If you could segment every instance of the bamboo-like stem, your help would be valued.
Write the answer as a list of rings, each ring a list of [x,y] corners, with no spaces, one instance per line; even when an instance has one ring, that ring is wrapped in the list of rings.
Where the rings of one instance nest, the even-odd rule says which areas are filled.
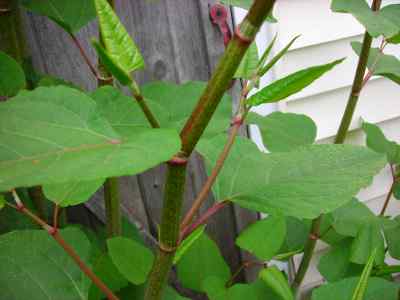
[[[301,284],[305,276],[310,264],[318,238],[318,234],[320,230],[320,226],[322,218],[320,217],[315,219],[314,219],[312,223],[310,235],[308,240],[306,243],[304,250],[304,254],[292,285],[293,291],[297,291]]]
[[[192,114],[185,125],[181,133],[182,145],[180,157],[186,159],[189,157],[213,115],[223,95],[230,85],[233,76],[249,46],[274,4],[276,0],[255,0],[249,12],[244,20],[236,30],[233,38],[230,42],[223,56]],[[163,290],[171,268],[179,236],[181,210],[186,173],[186,164],[169,163],[168,169],[160,230],[159,252],[154,262],[153,267],[150,273],[144,299],[147,300],[160,300],[163,294]]]
[[[51,226],[24,206],[15,190],[12,191],[12,192],[16,205],[13,205],[9,203],[5,203],[9,206],[17,210],[21,213],[29,217],[34,222],[39,225],[50,234],[53,238],[64,250],[75,262],[84,274],[106,295],[109,300],[119,300],[107,286],[103,283],[101,279],[97,277],[87,265],[82,260],[72,247],[64,240],[57,229],[57,228]]]
[[[109,238],[121,235],[121,215],[120,204],[119,189],[118,178],[112,177],[114,178],[107,178],[104,184],[104,196],[106,219],[106,225],[107,235]]]
[[[360,93],[366,82],[364,75],[366,71],[370,51],[372,43],[372,38],[367,31],[365,32],[361,50],[355,75],[345,111],[342,117],[341,122],[334,141],[335,144],[340,144],[344,143],[347,134],[358,102]],[[304,254],[298,270],[297,270],[294,281],[292,285],[293,288],[296,292],[302,282],[309,267],[312,256],[313,255],[317,240],[320,234],[320,225],[322,217],[321,216],[313,220],[309,239],[307,241],[304,250]],[[379,11],[381,4],[381,0],[374,0],[371,9],[374,11]]]

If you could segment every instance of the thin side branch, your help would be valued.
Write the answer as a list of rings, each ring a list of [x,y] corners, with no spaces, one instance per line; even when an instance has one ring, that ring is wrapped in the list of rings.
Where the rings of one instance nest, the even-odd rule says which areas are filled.
[[[62,237],[56,227],[52,227],[43,220],[37,216],[35,214],[25,207],[15,190],[13,190],[12,193],[14,200],[17,204],[15,206],[11,204],[7,203],[7,205],[17,210],[32,219],[35,223],[39,225],[50,234],[53,238],[65,251],[75,262],[84,274],[106,295],[109,300],[120,300],[113,293],[92,271],[81,259],[75,251]]]
[[[384,203],[380,213],[379,215],[382,216],[384,216],[385,213],[391,198],[393,194],[395,185],[397,180],[395,172],[394,167],[391,163],[390,166],[392,178],[392,182],[391,186],[387,195]]]
[[[91,61],[83,47],[77,38],[74,34],[70,34],[70,36],[75,46],[76,46],[85,62],[96,79],[100,80],[100,77],[95,67]]]

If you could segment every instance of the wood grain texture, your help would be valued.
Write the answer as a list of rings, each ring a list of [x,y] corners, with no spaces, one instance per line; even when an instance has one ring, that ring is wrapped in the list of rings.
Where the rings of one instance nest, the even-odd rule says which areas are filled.
[[[137,73],[137,80],[142,83],[154,80],[166,80],[179,83],[189,80],[208,80],[224,49],[222,36],[209,20],[209,5],[215,1],[195,0],[174,0],[152,1],[143,0],[127,1],[116,1],[116,11],[142,51],[146,65],[146,69]],[[25,13],[25,26],[34,65],[37,70],[69,80],[86,89],[93,90],[96,86],[95,80],[66,33],[55,24],[43,17]],[[162,196],[165,174],[165,166],[159,166],[138,176],[125,177],[120,180],[123,212],[132,221],[139,223],[156,236],[162,205]],[[212,238],[217,241],[224,256],[232,270],[236,270],[247,256],[241,252],[234,242],[238,232],[249,223],[257,219],[256,214],[232,206],[224,209],[209,224],[208,231]],[[198,154],[191,156],[186,185],[184,210],[187,210],[202,186],[206,178],[203,162]],[[79,32],[78,37],[94,63],[97,59],[94,52],[89,45],[89,39],[98,35],[97,24],[93,22]],[[99,191],[87,205],[100,219],[104,218],[102,191]],[[214,201],[211,194],[202,211],[211,206]],[[240,85],[238,82],[232,90],[233,96],[237,96]]]

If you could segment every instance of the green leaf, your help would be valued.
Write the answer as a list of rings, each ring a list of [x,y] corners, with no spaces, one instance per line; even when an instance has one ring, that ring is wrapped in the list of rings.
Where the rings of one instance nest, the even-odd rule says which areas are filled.
[[[3,207],[4,209],[4,207],[6,203],[5,196],[0,194],[0,211]]]
[[[0,139],[4,142],[0,149],[0,190],[9,190],[15,187],[62,183],[76,180],[77,176],[83,181],[87,181],[116,176],[131,175],[142,172],[172,157],[180,149],[180,139],[174,130],[140,128],[128,133],[119,134],[106,119],[101,116],[93,99],[74,89],[60,86],[48,88],[42,87],[30,92],[25,91],[9,101],[0,103]]]
[[[49,300],[60,299],[60,296],[64,300],[86,300],[88,296],[88,292],[90,285],[90,281],[82,272],[76,264],[56,242],[52,238],[45,230],[25,230],[21,231],[14,231],[0,236],[0,263],[1,267],[0,278],[1,299],[30,300]],[[59,231],[65,241],[73,247],[75,251],[84,262],[88,263],[90,251],[90,245],[84,233],[75,228],[69,228]]]
[[[393,5],[388,5],[384,7],[380,10],[380,15],[391,23],[395,26],[397,26],[397,34],[386,40],[388,41],[388,42],[396,44],[400,43],[400,5],[398,4],[391,4]]]
[[[393,81],[398,84],[400,84],[400,60],[396,56],[384,54],[377,48],[371,48],[368,60],[368,67],[370,71],[372,71],[373,75],[385,77]],[[360,56],[362,45],[358,42],[352,42],[351,45],[356,54]]]
[[[139,50],[125,28],[112,8],[106,0],[94,0],[98,16],[101,36],[107,53],[116,64],[121,69],[129,76],[130,73],[144,67],[144,60]]]
[[[340,59],[328,64],[311,67],[294,73],[276,81],[260,90],[248,99],[248,103],[252,106],[261,105],[259,104],[277,102],[290,96],[302,90],[311,84],[316,80],[329,71],[338,64],[342,62],[345,59]]]
[[[330,212],[350,201],[355,194],[362,188],[370,184],[374,175],[384,166],[385,161],[383,156],[362,146],[342,145],[311,145],[292,152],[287,152],[267,154],[260,152],[255,144],[244,138],[238,138],[235,143],[213,188],[216,199],[220,201],[228,199],[246,208],[266,213],[287,215],[302,218],[315,218],[321,214]],[[211,170],[226,140],[226,136],[219,136],[199,143],[198,149],[205,159],[208,172]]]
[[[336,210],[332,214],[332,225],[335,230],[340,234],[346,236],[355,237],[365,224],[375,223],[379,222],[377,218],[373,213],[364,203],[359,201],[355,197],[352,200]]]
[[[20,0],[20,2],[24,7],[33,12],[48,17],[68,32],[72,34],[78,31],[97,16],[96,15],[93,0],[70,0],[66,1],[54,0]]]
[[[20,90],[24,88],[26,83],[25,80],[25,75],[23,70],[19,64],[12,58],[4,53],[0,51],[0,96],[8,97],[16,95]]]
[[[388,220],[390,226],[384,226],[384,232],[387,245],[390,256],[391,256],[396,259],[400,259],[400,234],[399,236],[400,228],[400,218],[399,216],[392,220]]]
[[[316,138],[317,132],[317,128],[313,120],[305,115],[289,113],[275,112],[265,117],[263,117],[254,113],[250,113],[247,119],[248,123],[257,125],[260,131],[265,147],[271,152],[282,152],[291,151],[298,147],[306,145],[313,144]]]
[[[234,78],[239,78],[251,80],[254,75],[257,69],[259,60],[257,47],[256,42],[253,42],[247,50],[234,76]]]
[[[197,239],[201,237],[202,233],[204,235],[205,225],[198,227],[192,234],[191,234],[185,239],[181,242],[176,252],[174,257],[173,264],[177,264],[181,258],[196,241]]]
[[[396,182],[394,185],[393,190],[393,196],[396,198],[394,199],[400,200],[400,182]]]
[[[286,227],[285,218],[281,217],[270,216],[252,224],[243,230],[236,240],[236,244],[240,247],[248,251],[260,259],[266,261],[271,260],[280,249],[285,239]]]
[[[107,287],[113,291],[117,291],[124,287],[128,286],[128,281],[124,278],[112,262],[108,254],[100,254],[93,263],[93,271],[96,275],[98,277],[105,283]],[[104,296],[103,294],[96,285],[92,284],[89,291],[89,300],[102,300]]]
[[[350,262],[351,247],[352,239],[346,239],[335,245],[326,253],[321,257],[318,266],[318,270],[323,277],[329,282],[333,282],[341,280],[347,277],[356,276],[361,274],[362,270],[362,266]]]
[[[115,60],[102,46],[99,42],[94,39],[91,40],[92,44],[102,64],[108,72],[112,74],[120,83],[120,84],[124,86],[128,86],[132,83],[132,79],[130,73],[125,71]]]
[[[286,259],[302,251],[307,240],[308,240],[310,229],[310,224],[306,222],[293,217],[286,217],[286,231],[284,243],[279,251],[279,255],[275,256],[274,259]]]
[[[145,282],[151,269],[154,257],[151,251],[144,246],[133,240],[122,237],[115,237],[107,240],[107,247],[112,261],[119,271],[126,279],[134,284],[141,284]]]
[[[37,86],[46,87],[57,86],[61,85],[66,86],[72,88],[74,88],[78,90],[82,90],[82,88],[78,87],[74,84],[70,82],[64,80],[53,76],[45,75],[44,77],[43,75],[37,84]]]
[[[376,249],[370,256],[366,264],[359,280],[353,294],[352,299],[353,300],[363,300],[365,296],[367,289],[369,279],[371,275],[371,272],[373,267],[377,252],[376,253]]]
[[[72,206],[80,204],[85,202],[101,187],[104,182],[104,179],[97,179],[99,180],[87,181],[79,181],[48,185],[43,185],[43,190],[44,194],[48,199],[62,207]]]
[[[350,300],[356,287],[358,283],[359,279],[357,276],[352,278],[347,278],[341,281],[324,285],[314,290],[312,294],[312,300]],[[397,284],[385,280],[380,278],[376,278],[372,277],[369,281],[363,300],[398,300],[397,295],[399,288]]]
[[[393,141],[389,141],[385,136],[382,131],[379,127],[373,124],[364,122],[362,126],[367,138],[366,142],[367,146],[376,152],[386,154],[388,162],[392,164],[400,163],[400,145]]]
[[[207,277],[216,276],[225,281],[229,280],[230,276],[230,270],[220,253],[218,248],[214,241],[209,238],[206,234],[202,234],[182,256],[177,265],[177,273],[179,281],[187,288],[197,291],[203,291],[203,282]]]
[[[387,38],[393,37],[395,35],[400,32],[400,23],[399,19],[396,19],[395,7],[391,8],[391,7],[384,8],[379,12],[373,12],[365,0],[333,0],[331,8],[334,12],[345,13],[349,13],[353,15],[366,29],[371,36],[376,37],[383,35]],[[390,6],[396,6],[395,4]]]
[[[293,300],[294,298],[293,294],[289,285],[288,284],[288,280],[276,266],[271,266],[267,268],[260,271],[259,277],[278,295],[280,299],[285,300]]]
[[[199,98],[206,87],[206,83],[198,81],[190,81],[180,85],[168,82],[162,82],[158,81],[149,83],[142,86],[142,93],[146,99],[149,99],[148,104],[152,111],[164,111],[159,120],[162,128],[173,128],[180,131],[195,107]],[[231,119],[232,109],[232,101],[231,97],[225,94],[206,129],[202,137],[209,138],[226,131]]]
[[[359,264],[366,264],[371,255],[375,252],[374,256],[376,265],[382,265],[384,261],[385,255],[385,251],[384,240],[381,231],[380,225],[377,223],[368,223],[364,224],[358,233],[351,246],[350,261]]]

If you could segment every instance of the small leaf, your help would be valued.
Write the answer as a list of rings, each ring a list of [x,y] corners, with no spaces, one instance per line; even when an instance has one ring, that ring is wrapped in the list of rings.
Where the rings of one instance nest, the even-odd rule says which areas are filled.
[[[393,141],[389,141],[385,136],[382,131],[379,127],[373,124],[364,122],[362,126],[363,129],[366,134],[367,138],[366,142],[367,146],[376,152],[386,154],[388,162],[392,164],[400,163],[400,145]]]
[[[394,11],[399,10],[393,5],[382,8],[382,10],[377,12],[373,12],[365,0],[333,0],[331,8],[334,12],[347,13],[351,14],[365,27],[369,34],[373,37],[377,37],[383,35],[387,38],[393,37],[395,35],[400,32],[400,22],[398,16],[398,14]]]
[[[347,278],[338,282],[322,285],[321,287],[314,289],[311,300],[350,300],[359,281],[359,277],[355,277],[351,278]],[[363,300],[397,300],[398,296],[399,286],[395,283],[379,278],[373,277],[369,279],[368,284]]]
[[[286,54],[292,45],[300,36],[299,34],[298,36],[294,37],[280,52],[275,55],[267,65],[263,67],[259,73],[260,76],[262,76],[268,72],[282,57]]]
[[[257,46],[255,42],[253,42],[247,50],[234,76],[234,78],[241,78],[250,80],[253,77],[258,66],[259,57],[258,56],[258,51]]]
[[[370,71],[372,71],[373,75],[382,76],[387,78],[400,85],[400,60],[395,56],[382,53],[378,48],[371,48],[368,60],[368,67]],[[362,44],[357,42],[352,42],[351,45],[356,54],[360,56]]]
[[[97,16],[96,15],[93,0],[69,0],[65,1],[57,0],[20,0],[21,4],[26,8],[35,13],[49,17],[52,20],[68,32],[72,34],[78,31]]]
[[[19,91],[25,87],[25,77],[24,72],[20,65],[12,58],[4,53],[0,51],[0,97],[8,97],[16,95]]]
[[[248,99],[248,103],[252,106],[261,105],[259,104],[277,102],[290,96],[300,91],[311,84],[320,77],[324,74],[329,71],[338,64],[342,62],[345,59],[341,59],[328,64],[311,67],[294,73],[274,82],[271,84],[265,87],[255,94]]]
[[[371,273],[377,253],[376,249],[375,249],[368,259],[367,264],[366,264],[359,280],[353,294],[352,299],[353,300],[363,300],[365,296],[368,284],[369,279],[371,275]]]
[[[94,0],[98,16],[101,35],[107,53],[117,65],[121,69],[128,75],[133,71],[135,71],[144,67],[144,60],[139,50],[112,8],[106,0]]]
[[[242,231],[236,241],[237,245],[253,254],[258,258],[265,261],[271,260],[280,249],[285,239],[286,227],[285,218],[279,217],[269,216],[250,225]]]
[[[288,286],[288,281],[279,269],[275,266],[271,266],[267,268],[260,271],[259,277],[274,291],[276,295],[278,295],[280,299],[285,300],[293,300],[294,298],[293,294],[289,285]]]
[[[387,243],[388,249],[390,256],[396,259],[400,259],[400,234],[399,236],[400,228],[400,218],[399,216],[392,220],[387,220],[385,223],[384,230],[385,238]]]
[[[198,291],[203,291],[203,283],[205,279],[211,276],[216,276],[225,281],[229,280],[230,276],[230,270],[220,253],[218,248],[214,241],[209,238],[206,234],[202,234],[182,256],[177,265],[177,274],[180,281],[185,287]]]
[[[394,185],[393,190],[393,196],[396,198],[394,199],[400,200],[400,182],[397,181]]]
[[[177,264],[181,258],[196,241],[197,239],[201,237],[202,234],[204,234],[205,226],[206,225],[202,226],[198,228],[191,234],[185,239],[181,242],[175,254],[173,264]]]
[[[384,261],[385,253],[384,241],[379,224],[373,223],[366,223],[360,230],[353,242],[351,248],[350,261],[359,264],[366,264],[371,255],[374,253],[375,263],[377,265],[382,265]]]
[[[133,240],[122,237],[115,237],[107,240],[107,247],[112,261],[122,275],[129,281],[137,285],[145,282],[151,269],[154,257],[151,251],[142,245]]]
[[[80,204],[86,202],[102,185],[105,179],[97,179],[99,180],[88,181],[84,181],[70,182],[43,186],[43,191],[46,197],[53,202],[63,207],[72,206]]]
[[[305,244],[308,239],[310,230],[310,224],[304,220],[300,220],[296,218],[292,217],[285,217],[286,225],[286,231],[284,243],[279,251],[279,255],[275,256],[274,259],[283,260],[287,259],[303,250]]]
[[[265,117],[262,117],[254,113],[250,113],[248,117],[247,116],[248,123],[255,124],[259,127],[264,144],[270,152],[282,152],[291,151],[298,147],[306,145],[313,144],[316,138],[317,132],[317,128],[313,120],[305,115],[289,113],[275,112]]]

